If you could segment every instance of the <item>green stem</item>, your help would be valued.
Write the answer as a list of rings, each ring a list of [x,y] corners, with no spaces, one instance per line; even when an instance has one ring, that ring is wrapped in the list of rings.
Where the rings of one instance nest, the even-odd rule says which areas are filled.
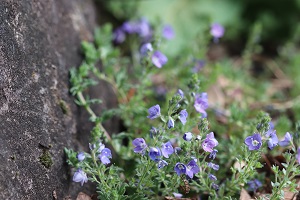
[[[99,70],[97,68],[93,67],[92,69],[93,73],[97,76],[97,78],[106,82],[110,84],[111,85],[114,92],[117,97],[120,95],[122,101],[123,100],[127,102],[128,102],[127,96],[126,95],[122,89],[118,88],[116,82],[112,79],[108,77],[103,73],[99,72]],[[120,100],[118,97],[118,101],[120,102]]]
[[[82,103],[84,107],[91,116],[93,118],[97,118],[96,114],[93,111],[87,103],[86,100],[83,95],[82,92],[78,92],[77,95],[78,98],[81,103]],[[106,130],[100,122],[96,122],[96,126],[99,126],[100,130],[105,134],[105,136],[110,143],[111,143],[111,139],[112,140],[110,136]]]

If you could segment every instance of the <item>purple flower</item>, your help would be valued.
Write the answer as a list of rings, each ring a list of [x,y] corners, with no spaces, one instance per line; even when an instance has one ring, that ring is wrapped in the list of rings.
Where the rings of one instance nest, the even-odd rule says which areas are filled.
[[[162,154],[165,158],[169,158],[169,154],[170,155],[174,153],[174,151],[173,147],[170,141],[168,142],[167,142],[163,144],[162,145],[161,150]]]
[[[215,149],[210,153],[209,158],[214,160],[218,151],[218,150]]]
[[[269,122],[269,128],[267,132],[265,133],[266,137],[270,137],[271,133],[275,132],[274,131],[274,126],[273,122]]]
[[[197,73],[205,66],[205,61],[203,60],[196,60],[196,62],[192,70],[192,72]]]
[[[128,22],[124,22],[122,26],[122,30],[129,34],[133,34],[138,32],[138,23],[134,21],[126,21]]]
[[[182,97],[180,98],[184,98],[184,92],[180,89],[178,89],[177,94],[178,94]]]
[[[155,51],[153,54],[151,60],[152,58],[152,63],[158,68],[160,68],[167,63],[168,59],[166,56],[159,51]]]
[[[213,148],[217,146],[218,145],[218,141],[214,138],[214,134],[213,132],[209,132],[211,133],[207,134],[206,139],[203,141],[202,146],[203,150],[207,152],[213,152]]]
[[[167,123],[168,130],[169,129],[174,128],[174,120],[170,117]]]
[[[208,176],[210,180],[215,181],[217,180],[216,176],[212,175],[214,174],[209,174]]]
[[[269,134],[270,138],[269,137],[267,144],[268,142],[268,147],[272,150],[276,145],[277,147],[278,142],[278,138],[276,134],[276,130],[275,130]]]
[[[175,150],[175,154],[177,154],[177,156],[182,149],[179,147],[175,147],[175,148],[174,152]]]
[[[144,18],[143,18],[139,20],[137,24],[137,34],[142,38],[147,39],[151,38],[152,33],[150,25],[148,21]]]
[[[96,145],[94,144],[89,143],[89,147],[91,151],[95,149],[96,147]]]
[[[160,106],[158,105],[154,105],[156,106],[152,106],[152,107],[148,109],[148,112],[149,116],[146,116],[152,120],[160,116]]]
[[[163,28],[162,35],[163,37],[169,40],[173,39],[175,37],[175,33],[171,25],[165,25]]]
[[[157,128],[153,127],[151,127],[150,132],[150,137],[152,138],[158,134],[159,132],[159,130]]]
[[[182,174],[186,174],[186,166],[182,163],[176,163],[175,167],[174,168],[174,169],[178,176],[180,176]]]
[[[146,43],[142,45],[140,49],[140,52],[142,56],[146,56],[148,52],[152,52],[153,50],[152,44],[150,43]]]
[[[159,160],[158,163],[158,168],[161,169],[167,165],[169,164],[164,160]]]
[[[173,193],[174,197],[177,198],[181,198],[183,195],[179,193]]]
[[[110,163],[110,158],[112,158],[111,150],[107,148],[104,148],[98,156],[99,159],[101,160],[102,164],[106,165]]]
[[[135,153],[144,153],[144,152],[147,147],[147,145],[144,139],[142,138],[137,138],[133,140],[132,143],[135,147],[134,150]]]
[[[205,110],[208,108],[208,100],[207,93],[200,93],[202,94],[197,94],[195,97],[195,99],[194,106],[197,112],[201,113],[203,118],[207,117],[207,114]]]
[[[299,164],[300,164],[300,147],[298,147],[296,158]]]
[[[259,180],[255,179],[248,182],[249,189],[248,187],[249,191],[254,191],[255,193],[257,189],[263,186],[262,185],[262,184]]]
[[[98,154],[99,152],[100,154],[105,147],[105,145],[103,143],[99,142],[99,148],[97,150]]]
[[[80,161],[80,162],[84,160],[85,158],[85,156],[84,152],[79,152],[81,153],[78,153],[76,157],[77,157],[78,161]]]
[[[208,165],[208,167],[212,168],[213,170],[218,171],[219,169],[219,165],[215,164],[211,162],[209,162]]]
[[[199,173],[197,172],[201,172],[200,171],[199,167],[193,158],[187,165],[186,168],[186,175],[187,175],[191,178],[193,178],[194,174]]]
[[[193,136],[194,135],[190,132],[186,132],[183,136],[183,139],[187,141],[191,141]]]
[[[142,38],[147,40],[151,38],[152,32],[150,25],[147,20],[143,18],[137,21],[132,21],[124,22],[121,28],[123,31],[129,34],[137,34]]]
[[[212,182],[212,187],[214,190],[218,190],[219,188],[219,186],[217,184],[213,183]]]
[[[76,182],[80,182],[81,184],[81,186],[84,186],[82,185],[88,181],[88,179],[86,173],[80,169],[79,169],[74,173],[73,177],[73,181]]]
[[[156,147],[151,147],[149,152],[149,156],[151,160],[155,161],[159,161],[162,154],[161,153],[160,149]]]
[[[222,37],[224,34],[225,30],[223,26],[217,23],[213,23],[211,26],[210,32],[213,37],[214,37],[214,41],[217,42],[218,42],[218,39]]]
[[[186,109],[182,110],[181,110],[178,117],[182,124],[185,125],[185,124],[187,120],[188,114],[186,110]]]
[[[245,140],[245,144],[248,146],[249,150],[257,150],[261,147],[262,143],[261,137],[260,134],[253,134],[252,136],[248,136]]]
[[[279,145],[282,146],[287,146],[291,144],[292,138],[291,134],[288,132],[285,134],[284,140],[279,142]]]
[[[113,41],[118,44],[123,43],[125,41],[126,37],[125,33],[124,32],[121,28],[119,28],[115,30],[113,34]]]

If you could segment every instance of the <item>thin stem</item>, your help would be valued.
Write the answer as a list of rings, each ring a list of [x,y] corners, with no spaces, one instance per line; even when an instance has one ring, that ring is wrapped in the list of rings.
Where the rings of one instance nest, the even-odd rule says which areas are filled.
[[[87,111],[91,116],[93,118],[97,118],[96,114],[93,111],[87,103],[86,100],[83,95],[82,92],[78,92],[77,95],[77,96],[80,101],[84,106]],[[99,127],[103,132],[110,143],[111,143],[111,139],[112,140],[110,136],[106,130],[100,122],[96,122],[96,126],[100,126]]]
[[[92,69],[93,73],[97,76],[97,78],[106,82],[110,84],[111,85],[114,92],[117,97],[118,97],[118,93],[120,96],[122,101],[128,102],[128,100],[126,95],[122,89],[118,88],[116,82],[112,79],[108,77],[103,73],[99,72],[94,66]],[[120,99],[117,100],[120,102]]]

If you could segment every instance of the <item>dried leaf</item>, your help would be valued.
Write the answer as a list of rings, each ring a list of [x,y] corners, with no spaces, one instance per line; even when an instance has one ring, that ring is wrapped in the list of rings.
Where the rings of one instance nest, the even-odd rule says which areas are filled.
[[[82,192],[80,192],[77,197],[76,200],[92,200],[90,196]]]
[[[252,199],[250,195],[248,193],[243,187],[240,194],[240,200],[251,200]]]

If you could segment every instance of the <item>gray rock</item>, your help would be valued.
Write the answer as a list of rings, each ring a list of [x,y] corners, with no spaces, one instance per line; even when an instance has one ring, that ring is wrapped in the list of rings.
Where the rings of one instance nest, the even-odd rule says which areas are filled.
[[[76,150],[87,150],[87,141],[90,128],[80,129],[83,118],[81,114],[85,112],[75,105],[74,99],[69,93],[69,67],[80,65],[82,58],[80,51],[80,41],[85,40],[91,40],[96,16],[92,0],[49,0],[45,1],[31,0],[2,0],[0,4],[0,160],[0,199],[32,199],[36,200],[53,199],[56,194],[59,200],[70,194],[74,197],[80,191],[86,192],[91,191],[88,184],[82,187],[77,183],[71,183],[72,175],[65,161],[64,147],[72,148]],[[111,93],[110,88],[103,84],[99,89],[103,97],[106,92]]]

